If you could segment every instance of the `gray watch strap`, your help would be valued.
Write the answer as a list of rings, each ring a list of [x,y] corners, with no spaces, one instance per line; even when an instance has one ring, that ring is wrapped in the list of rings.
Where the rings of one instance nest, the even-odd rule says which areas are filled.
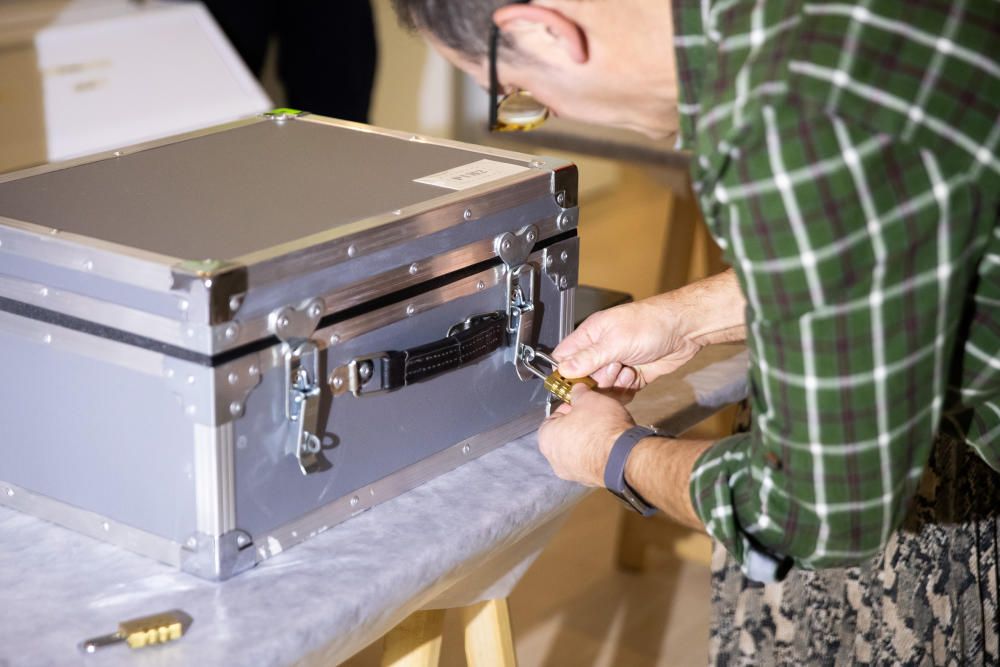
[[[656,512],[656,508],[651,505],[629,485],[625,479],[625,469],[628,458],[634,448],[643,438],[658,434],[652,429],[641,426],[634,426],[617,438],[611,450],[604,472],[604,484],[610,492],[621,500],[630,508],[644,516],[651,516]]]

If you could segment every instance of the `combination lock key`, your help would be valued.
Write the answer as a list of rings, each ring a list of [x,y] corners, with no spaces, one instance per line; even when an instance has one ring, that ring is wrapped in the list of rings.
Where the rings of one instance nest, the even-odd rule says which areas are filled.
[[[184,633],[191,620],[189,616],[183,612],[176,610],[129,620],[120,623],[116,632],[106,635],[90,639],[80,644],[80,649],[87,653],[92,653],[103,647],[123,642],[133,649],[137,649],[157,644],[161,644],[179,639]]]

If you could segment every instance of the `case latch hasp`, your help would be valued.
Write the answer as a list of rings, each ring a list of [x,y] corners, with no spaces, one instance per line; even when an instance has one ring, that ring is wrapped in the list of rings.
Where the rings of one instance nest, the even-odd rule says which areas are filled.
[[[535,348],[535,314],[534,287],[536,274],[534,265],[523,264],[515,268],[508,268],[507,277],[507,318],[508,334],[513,335],[514,343],[511,350],[512,356],[509,360],[513,363],[519,379],[525,381],[532,379],[534,375],[524,362],[525,357],[532,356],[527,352]]]
[[[286,402],[286,416],[294,425],[292,446],[301,471],[305,475],[318,471],[321,467],[321,439],[318,433],[320,412],[319,407],[321,395],[319,353],[319,347],[312,341],[304,341],[296,344],[288,344],[285,353]]]
[[[537,226],[530,225],[523,228],[515,234],[509,232],[502,234],[495,239],[495,250],[506,266],[506,298],[507,332],[515,339],[508,360],[513,363],[518,377],[521,381],[528,381],[536,375],[524,362],[524,358],[533,358],[536,331],[534,317],[536,309],[535,297],[536,285],[536,270],[534,265],[527,261],[540,235]]]

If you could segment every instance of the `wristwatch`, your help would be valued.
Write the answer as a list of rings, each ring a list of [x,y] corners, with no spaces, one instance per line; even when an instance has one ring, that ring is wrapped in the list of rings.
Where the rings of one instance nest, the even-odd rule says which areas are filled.
[[[607,489],[628,507],[645,517],[651,516],[658,511],[630,486],[625,478],[625,469],[628,458],[633,449],[642,439],[652,436],[661,435],[654,429],[642,426],[633,426],[617,438],[611,450],[604,472],[604,482]]]

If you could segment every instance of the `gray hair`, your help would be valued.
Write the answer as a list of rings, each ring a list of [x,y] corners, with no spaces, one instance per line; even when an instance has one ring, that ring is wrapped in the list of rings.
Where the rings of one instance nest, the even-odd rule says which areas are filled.
[[[498,7],[508,4],[509,0],[392,0],[401,24],[411,30],[422,29],[429,32],[446,45],[464,54],[476,58],[484,57],[487,53],[493,13]]]

